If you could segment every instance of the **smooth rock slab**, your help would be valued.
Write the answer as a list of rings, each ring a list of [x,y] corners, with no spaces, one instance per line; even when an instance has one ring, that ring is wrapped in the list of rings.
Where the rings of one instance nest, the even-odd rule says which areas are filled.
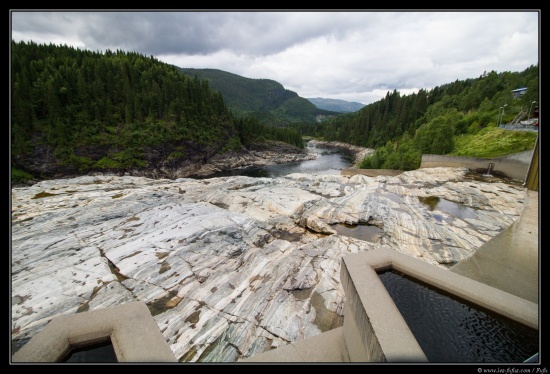
[[[463,259],[518,218],[525,198],[525,189],[503,183],[488,183],[465,180],[466,169],[456,168],[433,168],[406,172],[394,177],[381,177],[294,174],[281,178],[228,177],[197,180],[188,178],[155,180],[138,177],[92,176],[40,182],[30,187],[12,189],[11,323],[13,342],[23,342],[41,330],[52,318],[137,300],[145,301],[176,357],[181,361],[234,361],[341,326],[345,297],[339,281],[340,262],[343,255],[366,251],[385,245],[440,267]],[[337,223],[376,225],[381,231],[380,240],[375,243],[337,234],[333,227]],[[456,216],[439,205],[431,209],[419,200],[427,197],[439,198],[475,213],[466,217]]]

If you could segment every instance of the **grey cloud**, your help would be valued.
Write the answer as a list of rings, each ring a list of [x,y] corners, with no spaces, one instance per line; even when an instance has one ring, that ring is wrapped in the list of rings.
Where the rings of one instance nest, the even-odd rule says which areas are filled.
[[[264,78],[276,80],[302,97],[345,97],[349,100],[367,103],[375,101],[373,92],[430,88],[460,79],[474,78],[486,71],[520,71],[539,61],[536,48],[539,42],[540,15],[535,11],[493,12],[337,12],[246,12],[221,11],[209,12],[178,11],[162,12],[84,12],[12,12],[12,33],[25,41],[33,37],[41,40],[66,41],[91,50],[119,49],[155,56],[181,67],[215,68],[250,78]]]
[[[122,48],[146,54],[199,54],[204,55],[227,49],[239,54],[253,55],[267,55],[280,52],[292,46],[314,38],[329,35],[336,38],[342,38],[355,27],[365,25],[367,13],[346,14],[338,12],[197,12],[190,11],[171,12],[107,12],[39,12],[27,13],[22,18],[21,13],[13,14],[16,30],[20,32],[46,32],[54,34],[61,34],[68,31],[76,34],[91,50],[100,50]]]

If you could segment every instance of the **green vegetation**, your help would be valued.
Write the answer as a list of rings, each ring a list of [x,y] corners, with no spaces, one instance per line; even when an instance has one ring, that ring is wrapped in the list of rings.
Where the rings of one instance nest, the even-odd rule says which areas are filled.
[[[24,171],[20,170],[16,168],[12,168],[11,173],[11,183],[13,184],[17,184],[21,183],[25,181],[34,179],[33,175],[30,174]]]
[[[279,127],[264,125],[260,124],[258,119],[254,117],[247,117],[237,121],[236,127],[238,131],[241,144],[247,147],[254,143],[269,140],[279,140],[296,146],[302,148],[303,146],[303,141],[300,133],[290,128],[284,127]]]
[[[470,134],[455,137],[455,147],[448,155],[473,157],[492,158],[500,157],[509,154],[533,150],[537,137],[537,133],[520,131],[510,131],[492,127],[487,127],[478,132],[476,135]]]
[[[158,61],[153,56],[147,57],[136,53],[120,51],[91,52],[70,47],[12,41],[12,63],[11,138],[12,166],[15,170],[13,180],[18,182],[28,177],[22,172],[33,173],[30,158],[43,158],[43,150],[59,164],[81,173],[93,170],[140,168],[148,166],[150,150],[154,148],[171,161],[182,159],[204,160],[220,152],[243,149],[240,139],[261,139],[287,141],[301,147],[300,134],[289,128],[284,129],[266,124],[257,127],[241,125],[243,120],[258,124],[254,117],[236,117],[226,105],[220,92],[210,89],[208,81],[186,76],[172,66]],[[292,100],[281,100],[282,105],[274,107],[283,112],[290,111]]]
[[[350,102],[342,100],[337,99],[323,98],[306,98],[311,102],[319,108],[327,110],[341,113],[354,112],[364,107],[365,105],[361,103],[355,102]]]
[[[485,73],[476,79],[458,80],[452,83],[436,87],[429,91],[421,89],[418,93],[403,96],[395,90],[380,101],[373,103],[354,113],[349,113],[330,119],[316,126],[304,123],[294,124],[293,128],[305,135],[312,136],[330,141],[339,141],[376,149],[376,153],[362,161],[360,168],[387,168],[405,170],[415,169],[420,166],[422,154],[457,155],[475,157],[495,157],[533,149],[537,134],[520,131],[506,131],[495,127],[497,122],[506,123],[513,121],[518,114],[527,112],[532,101],[538,101],[539,93],[539,65],[529,67],[524,72]],[[519,87],[527,87],[527,92],[519,98],[513,98],[511,91]],[[501,111],[506,102],[506,109]]]
[[[303,137],[343,142],[376,149],[376,153],[362,162],[360,167],[410,170],[420,167],[421,154],[443,154],[489,158],[533,149],[537,134],[518,131],[505,131],[496,127],[498,122],[508,123],[539,98],[539,67],[531,66],[522,72],[484,73],[478,78],[458,81],[408,95],[402,95],[395,90],[379,101],[366,106],[356,112],[341,114],[319,109],[309,101],[269,79],[249,79],[215,69],[180,69],[136,53],[119,51],[91,52],[70,47],[12,41],[11,153],[12,183],[20,183],[37,175],[48,178],[48,170],[35,166],[45,162],[58,172],[67,169],[71,173],[108,170],[121,172],[131,168],[153,167],[159,162],[171,166],[184,161],[203,162],[218,153],[243,150],[256,142],[275,140],[303,147]],[[527,87],[526,94],[515,100],[510,91],[519,87]]]
[[[239,115],[252,115],[258,118],[261,124],[287,125],[297,122],[305,122],[316,123],[318,115],[331,116],[337,116],[338,112],[320,109],[307,99],[299,97],[295,92],[286,89],[278,82],[268,79],[256,79],[246,78],[238,75],[215,69],[176,68],[181,72],[190,77],[195,77],[208,81],[211,88],[220,92],[231,111]]]

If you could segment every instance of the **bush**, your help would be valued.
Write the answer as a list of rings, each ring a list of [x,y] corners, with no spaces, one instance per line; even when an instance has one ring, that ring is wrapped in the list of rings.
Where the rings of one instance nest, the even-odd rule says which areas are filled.
[[[76,167],[81,171],[91,168],[94,163],[95,162],[91,159],[86,157],[78,156],[74,154],[71,154],[65,163],[70,164]]]
[[[34,179],[33,175],[30,174],[24,171],[14,168],[12,168],[11,173],[11,183],[13,184],[17,184],[26,182],[26,181]]]
[[[122,164],[117,161],[111,159],[107,157],[103,157],[103,158],[96,162],[95,167],[103,169],[112,169],[121,168]]]
[[[467,133],[470,134],[474,135],[478,133],[481,129],[481,126],[478,121],[474,121],[468,128],[468,129]]]
[[[233,137],[229,139],[229,140],[224,146],[222,150],[222,152],[233,151],[238,151],[242,149],[243,147],[238,137]]]
[[[176,160],[184,156],[184,154],[180,151],[174,151],[168,155],[167,160],[171,161],[172,160]]]

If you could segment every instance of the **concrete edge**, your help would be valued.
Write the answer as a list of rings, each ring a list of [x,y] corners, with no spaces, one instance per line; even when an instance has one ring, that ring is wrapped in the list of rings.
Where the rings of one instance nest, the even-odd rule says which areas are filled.
[[[12,362],[59,362],[69,352],[72,347],[80,347],[103,341],[111,340],[118,362],[177,362],[176,358],[170,348],[145,303],[137,301],[123,304],[112,307],[58,317],[49,322],[46,326],[18,351],[12,357]]]
[[[376,270],[392,268],[392,249],[383,247],[374,250],[350,255],[343,257],[341,276],[346,292],[346,313],[350,307],[349,317],[353,317],[353,321],[349,321],[347,312],[343,323],[354,323],[357,327],[361,342],[355,341],[350,341],[351,336],[345,335],[351,361],[390,362],[427,362],[428,360],[412,332],[377,274]],[[362,350],[352,350],[348,346],[360,344],[366,349]],[[366,352],[365,358],[360,352]]]
[[[344,262],[349,263],[356,267],[369,267],[376,271],[392,268],[417,279],[429,285],[484,308],[538,330],[538,304],[450,271],[439,268],[408,255],[396,251],[388,247],[383,246],[374,250],[350,255],[344,257]]]
[[[301,340],[246,358],[238,360],[238,363],[254,363],[258,362],[311,363],[319,362],[332,363],[349,362],[349,358],[344,341],[343,334],[343,326],[338,328]]]

